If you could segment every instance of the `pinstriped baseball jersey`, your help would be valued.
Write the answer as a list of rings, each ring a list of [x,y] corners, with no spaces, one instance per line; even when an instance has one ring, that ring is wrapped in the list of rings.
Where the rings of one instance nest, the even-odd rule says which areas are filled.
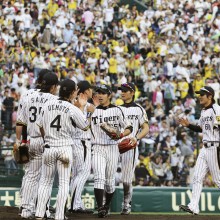
[[[35,92],[35,91],[39,91],[36,89],[30,89],[23,95],[22,95],[19,101],[18,109],[18,113],[17,117],[19,118],[20,114],[22,114],[21,111],[22,113],[21,109],[22,111],[22,107],[27,101],[28,96]]]
[[[76,127],[75,131],[74,132],[73,138],[76,139],[86,140],[91,139],[91,130],[89,129],[85,131],[82,130]],[[89,103],[88,102],[84,108],[83,114],[84,114],[87,119],[89,116],[87,111],[87,107],[91,104]]]
[[[21,113],[19,116],[17,121],[27,125],[27,131],[29,136],[34,137],[41,137],[40,131],[39,128],[36,123],[38,118],[40,114],[42,109],[46,102],[53,99],[57,99],[58,97],[53,95],[49,93],[44,93],[37,91],[35,91],[33,92],[27,96],[25,102],[23,102]]]
[[[126,138],[131,137],[135,137],[137,134],[140,128],[144,123],[148,123],[148,119],[145,111],[142,107],[134,102],[130,102],[132,103],[126,103],[121,106],[120,107],[127,118],[130,122],[131,125],[132,123],[133,129],[132,133],[128,136],[126,136]]]
[[[47,145],[55,147],[66,146],[71,146],[72,144],[72,139],[70,135],[71,134],[75,131],[77,127],[83,130],[87,130],[89,127],[89,123],[82,111],[70,103],[66,101],[60,100],[54,100],[47,102],[43,109],[42,114],[37,123],[39,127],[43,127],[45,134],[44,141],[45,139],[45,144],[49,144]]]
[[[203,142],[218,142],[220,141],[219,137],[220,138],[219,134],[218,125],[220,125],[220,106],[216,104],[212,104],[214,105],[210,106],[207,108],[202,109],[201,114],[201,116],[198,122],[198,125],[202,128],[203,136]]]
[[[125,118],[124,114],[120,108],[112,104],[106,107],[100,106],[97,107],[92,115],[91,120],[91,126],[92,140],[92,144],[103,145],[112,145],[117,143],[117,141],[111,139],[99,126],[103,123],[107,123],[115,128],[120,129],[118,130],[125,129],[131,125],[127,119]]]

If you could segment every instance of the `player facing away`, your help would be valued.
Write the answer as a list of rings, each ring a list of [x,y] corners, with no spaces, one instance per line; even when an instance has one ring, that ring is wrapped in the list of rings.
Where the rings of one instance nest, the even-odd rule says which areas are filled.
[[[132,132],[132,127],[129,123],[124,116],[124,114],[120,108],[116,106],[111,104],[112,91],[110,87],[106,85],[100,85],[96,90],[99,100],[99,106],[97,106],[91,118],[92,147],[92,167],[94,174],[94,192],[98,208],[98,218],[105,218],[108,214],[109,208],[115,189],[115,175],[117,168],[117,164],[119,155],[118,144],[118,139],[128,135]],[[110,138],[100,127],[103,122],[107,123],[115,128],[124,129],[124,132],[120,134],[119,138],[115,139]],[[104,190],[105,190],[106,200],[104,205],[103,200]]]
[[[27,97],[31,94],[36,91],[40,91],[41,86],[43,78],[47,73],[52,73],[50,70],[46,69],[42,69],[39,73],[36,83],[35,89],[30,89],[23,95],[21,97],[19,101],[17,114],[17,118],[19,118],[22,111],[22,107],[26,101]],[[27,143],[27,126],[26,126],[21,123],[17,122],[16,125],[16,146],[20,146],[18,145],[23,144]],[[23,186],[25,182],[25,180],[28,174],[28,172],[25,172],[25,175],[23,176],[22,183],[20,190],[20,196],[22,200],[23,189]],[[34,211],[36,201],[36,197],[34,197],[32,203],[32,209],[34,213]],[[22,209],[23,209],[20,203],[19,215],[21,215]],[[26,169],[29,165],[30,164],[26,164],[24,168],[26,171]]]
[[[130,123],[133,127],[133,132],[127,137],[130,137],[133,143],[139,142],[139,140],[147,135],[149,131],[148,121],[147,117],[146,112],[140,105],[134,102],[135,89],[135,85],[132,83],[125,83],[120,86],[117,90],[121,90],[121,98],[125,103],[121,106],[120,106],[125,116]],[[134,175],[134,171],[137,164],[138,154],[138,147],[135,148],[121,155],[121,161],[122,177],[124,193],[124,197],[122,205],[122,209],[121,214],[126,215],[130,214],[131,210],[132,192],[132,180]]]
[[[201,90],[196,92],[196,94],[199,94],[199,101],[203,108],[201,112],[201,115],[197,125],[191,124],[189,122],[186,118],[180,118],[179,121],[180,124],[196,132],[202,132],[203,136],[203,146],[199,153],[196,163],[195,168],[193,180],[192,191],[192,195],[190,203],[186,206],[187,205],[181,205],[179,206],[181,210],[197,215],[199,212],[199,202],[202,189],[203,179],[209,170],[214,181],[218,188],[220,188],[220,160],[219,162],[220,154],[220,105],[215,104],[214,95],[214,91],[210,86],[205,86],[200,89]]]
[[[57,91],[58,79],[56,75],[50,72],[49,72],[44,75],[40,91],[36,91],[30,94],[26,97],[25,102],[23,102],[21,111],[17,120],[18,123],[27,126],[27,133],[29,137],[30,144],[29,149],[30,159],[29,163],[25,166],[25,174],[22,183],[22,192],[26,192],[22,194],[21,201],[21,205],[22,209],[21,216],[23,218],[28,218],[32,217],[33,212],[35,212],[36,199],[36,193],[38,189],[38,185],[41,173],[42,159],[42,152],[43,140],[39,128],[36,123],[39,116],[40,116],[41,110],[47,101],[50,100],[57,99],[58,97],[54,95]],[[18,137],[21,135],[21,131],[17,133]],[[22,128],[20,125],[17,130],[18,131]],[[35,200],[34,205],[32,200]]]
[[[90,128],[86,131],[76,128],[72,137],[73,141],[73,156],[72,173],[72,177],[70,185],[71,199],[71,204],[68,211],[72,213],[92,214],[93,211],[85,209],[84,205],[81,199],[81,195],[85,184],[91,172],[91,133]],[[91,84],[87,81],[81,81],[77,84],[78,88],[78,95],[82,95],[85,96],[86,104],[82,110],[86,118],[90,118],[92,113],[94,112],[95,108],[92,104],[88,103],[88,99],[92,98],[92,88]],[[76,106],[80,107],[77,99],[75,102]]]
[[[71,103],[77,94],[77,88],[75,82],[67,78],[66,80],[62,81],[59,93],[59,99],[47,102],[42,110],[42,114],[37,123],[40,128],[45,143],[43,157],[42,173],[39,185],[37,207],[35,215],[37,219],[43,219],[45,212],[47,203],[50,197],[54,178],[56,171],[58,171],[59,182],[59,186],[56,205],[55,219],[63,220],[65,218],[64,214],[66,201],[69,193],[69,183],[72,160],[72,135],[76,127],[86,131],[89,127],[89,123],[82,111]]]

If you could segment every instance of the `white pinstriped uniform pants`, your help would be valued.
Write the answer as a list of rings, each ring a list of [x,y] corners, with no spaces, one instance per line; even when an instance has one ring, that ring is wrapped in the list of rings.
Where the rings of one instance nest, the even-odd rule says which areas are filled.
[[[85,184],[91,172],[91,142],[87,140],[85,141],[77,139],[73,141],[73,156],[72,173],[72,177],[70,185],[71,199],[71,209],[77,210],[75,209],[83,208],[84,210],[84,205],[81,199],[81,195]],[[74,193],[75,192],[74,200],[72,199]]]
[[[25,174],[22,181],[22,184],[20,192],[21,192],[21,205],[23,209],[21,215],[22,217],[26,218],[30,216],[35,210],[37,195],[38,187],[41,174],[42,160],[42,154],[43,150],[42,149],[43,143],[43,139],[40,137],[36,138],[31,138],[30,141],[30,145],[29,149],[30,155],[30,159],[29,163],[25,166]]]
[[[196,162],[193,180],[192,191],[192,198],[189,204],[188,205],[191,210],[195,213],[199,213],[199,202],[202,189],[203,183],[204,178],[208,171],[211,173],[213,180],[218,187],[219,189],[220,187],[220,168],[219,159],[220,161],[219,154],[220,149],[219,147],[215,147],[205,148],[203,147],[200,151],[199,155]]]
[[[118,145],[117,144],[115,145],[107,145],[109,146],[103,145],[93,145],[92,158],[92,166],[94,174],[94,188],[100,189],[104,189],[108,193],[113,193],[115,190],[115,175],[117,170],[117,166],[119,155]]]
[[[128,183],[132,183],[132,182],[134,175],[134,171],[137,164],[138,158],[138,148],[136,147],[137,148],[128,151],[122,154],[121,157],[122,180],[124,182]]]
[[[134,149],[130,150],[126,152],[121,155],[121,162],[122,178],[122,182],[127,185],[127,188],[129,185],[128,192],[124,193],[124,197],[123,204],[124,207],[130,207],[130,203],[132,199],[133,190],[132,183],[133,178],[136,165],[137,165],[138,157],[139,152],[137,147]]]
[[[56,204],[56,208],[55,219],[58,220],[63,220],[64,218],[65,205],[66,203],[69,191],[69,182],[71,169],[72,159],[72,149],[71,145],[66,147],[55,147],[45,148],[44,155],[43,153],[43,158],[42,173],[39,186],[37,207],[35,216],[40,217],[44,217],[45,212],[47,203],[50,197],[54,178],[57,170],[58,171],[59,181],[59,187]]]

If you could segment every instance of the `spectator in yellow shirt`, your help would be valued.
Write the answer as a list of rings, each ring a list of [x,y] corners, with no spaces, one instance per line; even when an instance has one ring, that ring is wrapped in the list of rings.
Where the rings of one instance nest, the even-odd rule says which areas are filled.
[[[180,97],[183,101],[185,99],[188,94],[189,86],[189,85],[186,79],[184,78],[182,79],[178,82],[178,89],[180,92]]]
[[[210,78],[212,78],[213,69],[212,65],[208,64],[206,64],[204,68],[205,74],[205,78],[204,76],[205,79]]]
[[[204,81],[201,75],[202,74],[197,73],[199,74],[196,74],[196,77],[194,81],[193,82],[193,87],[194,91],[199,91],[204,85]]]
[[[56,0],[50,0],[49,4],[48,5],[48,13],[50,17],[53,17],[58,9],[59,7]]]
[[[117,81],[117,64],[116,55],[117,54],[113,53],[111,58],[109,60],[109,74],[111,81],[112,84],[115,84]]]

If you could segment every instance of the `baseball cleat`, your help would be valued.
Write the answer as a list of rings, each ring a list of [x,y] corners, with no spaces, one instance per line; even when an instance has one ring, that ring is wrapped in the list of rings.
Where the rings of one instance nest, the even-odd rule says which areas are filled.
[[[129,208],[125,208],[121,211],[121,215],[129,215],[131,213],[131,209]]]
[[[76,210],[70,209],[68,211],[69,213],[82,214],[91,214],[95,213],[91,210],[79,208],[80,209],[74,209]]]
[[[187,212],[194,215],[198,215],[198,214],[193,212],[188,206],[183,205],[179,205],[180,210]]]
[[[22,205],[19,209],[18,215],[21,216],[21,214],[23,209]]]
[[[50,206],[49,205],[49,209],[50,213],[55,213],[55,211],[56,211],[54,207]]]
[[[109,212],[109,206],[103,206],[99,208],[98,211],[98,218],[104,218],[108,216]]]

